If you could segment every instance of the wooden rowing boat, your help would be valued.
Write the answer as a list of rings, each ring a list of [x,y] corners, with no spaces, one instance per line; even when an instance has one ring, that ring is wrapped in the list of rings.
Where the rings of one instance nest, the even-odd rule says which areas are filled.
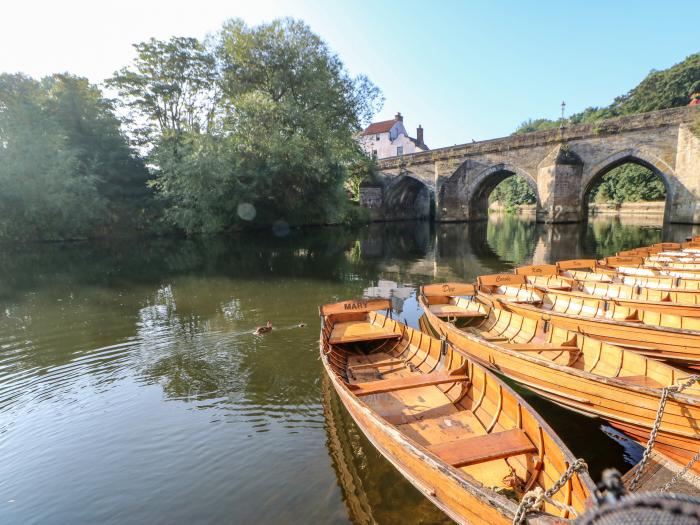
[[[343,404],[369,440],[424,495],[457,522],[485,524],[511,523],[524,492],[540,487],[545,490],[558,480],[575,459],[552,430],[514,391],[484,367],[454,350],[450,345],[404,325],[378,311],[391,309],[388,300],[337,303],[321,307],[321,357],[326,371]],[[588,474],[575,474],[553,498],[563,509],[547,501],[541,512],[532,514],[529,522],[552,523],[580,514],[594,489]]]
[[[575,290],[579,283],[587,284],[592,283],[606,283],[621,284],[629,286],[628,290],[631,295],[635,287],[676,292],[700,292],[700,274],[693,279],[669,276],[656,275],[652,273],[640,272],[623,273],[598,266],[596,260],[573,260],[556,262],[553,266],[548,264],[527,266],[516,268],[515,273],[519,275],[524,275],[528,284],[538,287],[554,290]],[[665,294],[657,296],[668,303]],[[691,303],[688,298],[684,303]],[[618,293],[617,296],[626,295]]]
[[[528,388],[555,402],[578,412],[600,417],[642,444],[646,444],[658,409],[662,387],[676,384],[688,378],[688,374],[663,362],[653,360],[635,352],[555,325],[542,317],[524,316],[484,297],[477,299],[458,296],[438,295],[435,288],[424,287],[419,300],[429,324],[436,333],[445,337],[459,351],[504,374]],[[670,393],[656,443],[656,449],[684,465],[700,448],[700,390],[694,386],[682,393]],[[476,304],[482,307],[488,302],[489,315],[485,318],[465,325],[458,320],[451,322],[435,315],[432,311],[435,305],[448,303],[469,310]],[[700,472],[697,462],[693,470]]]
[[[633,307],[593,295],[581,294],[577,292],[538,290],[524,283],[523,275],[498,274],[478,277],[478,292],[500,301],[502,308],[530,319],[546,321],[554,326],[607,341],[623,347],[632,349],[651,357],[689,367],[700,367],[700,317],[687,317],[645,309],[643,303]]]

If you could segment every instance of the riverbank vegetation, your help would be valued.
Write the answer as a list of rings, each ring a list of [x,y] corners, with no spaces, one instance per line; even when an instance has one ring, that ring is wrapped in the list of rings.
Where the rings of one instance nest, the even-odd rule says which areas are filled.
[[[224,233],[252,227],[275,225],[282,233],[291,225],[344,223],[365,218],[358,204],[360,184],[376,177],[377,165],[360,151],[355,136],[382,105],[381,91],[364,76],[351,76],[340,59],[301,21],[283,19],[253,27],[233,19],[205,40],[177,37],[164,40],[152,39],[135,45],[136,58],[99,86],[67,72],[36,80],[22,74],[0,74],[0,233],[0,240],[56,240],[139,234]],[[606,108],[591,108],[567,118],[566,125],[687,104],[689,94],[700,89],[700,53],[667,70],[651,73],[641,84]],[[663,184],[647,168],[625,165],[606,174],[590,197],[598,202],[663,199]],[[528,182],[513,176],[495,189],[490,198],[509,208],[537,201]],[[523,123],[515,133],[549,129],[561,123],[540,118]]]
[[[563,125],[567,126],[598,121],[604,119],[688,105],[692,93],[700,93],[700,53],[696,53],[668,69],[650,72],[642,82],[626,94],[618,97],[607,107],[590,107],[565,119]],[[633,164],[625,164],[610,171],[601,178],[599,183],[589,192],[589,200],[601,203],[612,203],[663,200],[665,196],[665,189],[662,181],[650,170],[644,166]],[[507,208],[535,202],[533,192],[524,180],[520,181],[516,176],[504,181],[494,190],[492,200],[497,200]],[[555,129],[562,125],[562,121],[541,118],[526,120],[516,129],[515,134]]]
[[[249,226],[340,223],[358,214],[349,199],[347,185],[368,167],[354,136],[381,106],[381,92],[364,76],[351,77],[339,58],[302,22],[284,18],[252,28],[234,19],[204,41],[177,37],[164,41],[153,39],[135,45],[136,59],[106,81],[106,88],[117,95],[114,101],[84,78],[59,74],[38,81],[17,73],[0,75],[0,239],[67,239],[135,232],[223,233]]]

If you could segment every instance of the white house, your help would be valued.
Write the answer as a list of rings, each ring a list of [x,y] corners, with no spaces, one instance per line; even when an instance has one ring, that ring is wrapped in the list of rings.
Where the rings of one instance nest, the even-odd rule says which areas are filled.
[[[416,138],[410,137],[405,129],[401,113],[397,113],[394,119],[390,120],[372,123],[360,134],[359,141],[361,146],[366,153],[378,159],[429,150],[425,144],[423,138],[423,128],[419,125],[417,129]]]

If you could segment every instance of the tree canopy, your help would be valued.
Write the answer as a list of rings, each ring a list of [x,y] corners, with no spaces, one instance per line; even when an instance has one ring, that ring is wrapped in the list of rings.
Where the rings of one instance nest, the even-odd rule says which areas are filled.
[[[64,239],[100,235],[120,229],[130,230],[143,226],[140,220],[144,215],[149,190],[146,186],[147,172],[140,158],[133,153],[120,130],[120,123],[113,113],[111,104],[98,89],[85,79],[65,74],[48,77],[38,81],[20,74],[0,74],[0,188],[0,239]]]
[[[137,61],[114,76],[109,83],[118,89],[128,108],[136,111],[134,121],[151,123],[145,130],[153,146],[148,159],[154,167],[155,185],[164,204],[167,220],[189,233],[226,231],[250,223],[268,224],[277,221],[296,224],[342,221],[347,205],[344,187],[350,166],[363,159],[354,136],[382,103],[379,91],[365,76],[351,77],[338,57],[301,21],[283,19],[251,28],[239,20],[231,20],[205,45],[189,39],[153,40],[137,46]]]

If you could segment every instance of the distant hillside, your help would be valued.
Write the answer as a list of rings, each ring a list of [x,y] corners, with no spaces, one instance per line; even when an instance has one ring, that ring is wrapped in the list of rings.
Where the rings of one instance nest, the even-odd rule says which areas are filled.
[[[700,93],[700,53],[696,53],[670,68],[659,71],[652,70],[643,81],[627,93],[616,98],[608,107],[590,107],[565,119],[565,125],[593,122],[598,120],[688,105],[692,93]],[[600,184],[590,192],[589,199],[599,202],[613,202],[662,200],[665,195],[663,183],[649,170],[639,165],[627,164],[612,170],[601,178]],[[519,183],[516,177],[511,177],[498,186],[489,199],[492,201],[498,200],[508,207],[523,203],[535,203],[535,196],[529,185]],[[519,134],[556,128],[561,124],[559,120],[541,118],[524,121],[513,134]]]
[[[688,105],[691,94],[695,92],[700,92],[700,52],[689,56],[683,61],[667,69],[659,71],[652,70],[642,82],[626,94],[618,97],[608,106],[600,108],[590,107],[578,113],[572,115],[564,121],[566,125],[591,122],[603,119],[652,111]],[[533,131],[551,129],[559,126],[561,122],[547,119],[531,119],[522,123],[514,133],[518,134]]]

